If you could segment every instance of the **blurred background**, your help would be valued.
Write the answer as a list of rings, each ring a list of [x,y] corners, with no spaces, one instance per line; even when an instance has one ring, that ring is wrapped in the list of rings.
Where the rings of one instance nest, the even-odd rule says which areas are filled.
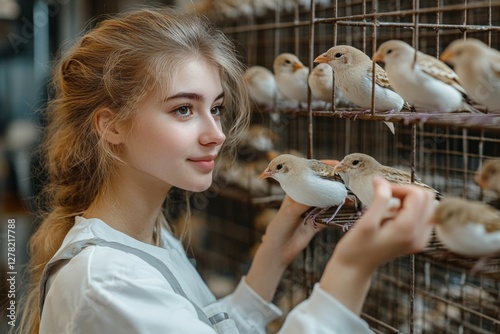
[[[6,285],[7,239],[7,219],[15,219],[16,257],[17,286],[16,297],[21,291],[20,283],[24,273],[24,267],[27,261],[26,244],[34,226],[35,199],[44,177],[35,172],[40,170],[35,149],[40,137],[40,130],[43,125],[41,112],[47,100],[47,84],[50,79],[53,59],[67,45],[71,45],[74,40],[84,29],[92,26],[106,14],[115,13],[140,5],[170,5],[174,1],[82,0],[0,0],[0,231],[1,295],[2,305],[0,327],[0,332],[6,333],[6,321],[4,303],[8,290]]]

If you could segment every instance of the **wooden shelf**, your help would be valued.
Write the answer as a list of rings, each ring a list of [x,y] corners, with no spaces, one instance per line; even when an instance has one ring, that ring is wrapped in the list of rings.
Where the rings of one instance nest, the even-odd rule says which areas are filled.
[[[311,111],[313,117],[328,117],[358,120],[367,120],[371,121],[400,123],[406,125],[410,125],[414,124],[421,125],[427,125],[448,126],[462,128],[491,130],[500,131],[500,113],[471,113],[465,112],[443,113],[432,113],[410,112],[405,111],[394,113],[380,113],[372,114],[371,111],[362,109],[336,109],[335,111],[319,110],[315,109]],[[309,115],[309,111],[305,109],[292,109],[288,108],[282,109],[276,108],[262,108],[257,111],[265,113],[276,113],[294,115],[306,117]]]

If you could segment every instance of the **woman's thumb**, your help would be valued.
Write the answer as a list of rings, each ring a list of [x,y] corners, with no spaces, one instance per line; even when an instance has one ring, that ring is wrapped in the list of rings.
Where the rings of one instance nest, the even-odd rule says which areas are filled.
[[[369,214],[373,221],[378,222],[385,218],[387,218],[389,209],[389,205],[392,197],[392,188],[390,182],[380,177],[373,177],[374,198],[368,210]]]

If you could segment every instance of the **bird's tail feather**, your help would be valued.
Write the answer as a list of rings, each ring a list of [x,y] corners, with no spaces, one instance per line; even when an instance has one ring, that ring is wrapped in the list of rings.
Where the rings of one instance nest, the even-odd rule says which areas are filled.
[[[390,122],[384,122],[390,130],[393,133],[391,134],[395,134],[395,128],[394,123]]]

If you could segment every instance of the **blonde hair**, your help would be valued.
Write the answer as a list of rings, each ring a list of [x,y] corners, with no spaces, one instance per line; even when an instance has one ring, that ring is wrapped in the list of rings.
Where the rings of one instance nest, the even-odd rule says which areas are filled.
[[[49,179],[44,192],[44,202],[48,208],[41,224],[29,241],[30,257],[29,270],[30,284],[18,331],[24,333],[38,333],[39,327],[39,282],[43,269],[61,245],[64,238],[73,225],[75,216],[83,213],[96,198],[102,197],[119,161],[112,147],[98,135],[93,123],[94,114],[98,109],[107,108],[116,112],[115,122],[131,122],[137,102],[159,89],[164,82],[169,83],[175,70],[188,59],[200,58],[219,68],[224,94],[225,113],[221,122],[226,136],[225,148],[233,148],[249,122],[249,103],[243,79],[243,67],[231,42],[219,31],[210,26],[203,18],[171,8],[145,8],[121,14],[103,21],[77,41],[75,45],[63,56],[55,68],[53,80],[54,96],[46,110],[47,125],[43,148]]]

